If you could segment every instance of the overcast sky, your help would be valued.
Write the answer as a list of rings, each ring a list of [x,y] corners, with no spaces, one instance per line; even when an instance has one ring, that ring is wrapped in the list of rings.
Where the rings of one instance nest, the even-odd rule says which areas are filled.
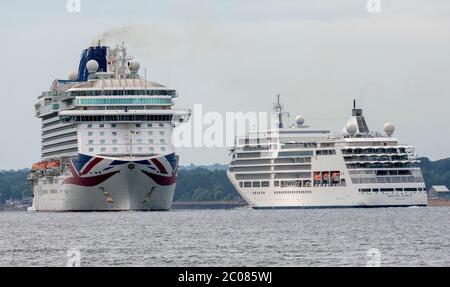
[[[134,55],[148,71],[148,78],[177,89],[180,95],[176,107],[191,107],[197,103],[203,103],[205,111],[270,111],[275,96],[278,91],[292,116],[302,114],[309,125],[340,131],[349,115],[353,97],[364,109],[370,129],[381,130],[386,120],[396,124],[396,134],[403,143],[413,144],[420,155],[438,159],[450,156],[450,0],[382,0],[381,13],[368,13],[366,9],[367,0],[346,0],[336,1],[314,0],[187,0],[141,1],[81,0],[81,13],[67,13],[66,0],[16,1],[0,1],[0,51],[4,64],[0,72],[2,108],[0,115],[0,169],[12,169],[28,167],[40,159],[40,120],[34,118],[33,106],[40,93],[48,88],[54,78],[66,78],[68,73],[77,69],[81,50],[97,39],[102,38],[106,44],[125,41]],[[179,150],[183,164],[226,163],[228,154],[225,149],[183,149]]]

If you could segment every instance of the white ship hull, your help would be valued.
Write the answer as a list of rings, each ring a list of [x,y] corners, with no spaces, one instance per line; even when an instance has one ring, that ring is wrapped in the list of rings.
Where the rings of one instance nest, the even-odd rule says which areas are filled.
[[[428,203],[426,191],[422,189],[423,184],[416,184],[419,191],[369,192],[360,192],[358,187],[354,185],[348,186],[324,187],[302,187],[276,188],[272,187],[262,188],[240,188],[233,176],[229,171],[228,176],[233,185],[239,193],[251,207],[257,209],[280,208],[335,208],[358,207],[397,207],[420,206],[426,206]],[[391,186],[384,186],[388,188]]]
[[[137,210],[169,210],[174,195],[178,158],[172,153],[171,155],[154,157],[148,159],[128,160],[86,156],[81,154],[79,158],[85,159],[84,163],[77,159],[70,162],[67,170],[64,175],[52,177],[40,177],[33,182],[34,199],[32,208],[37,211],[114,211]]]

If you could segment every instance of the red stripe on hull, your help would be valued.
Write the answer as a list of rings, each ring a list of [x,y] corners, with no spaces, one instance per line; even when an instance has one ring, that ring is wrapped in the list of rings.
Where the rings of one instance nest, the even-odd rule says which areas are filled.
[[[167,172],[165,168],[161,163],[160,161],[155,158],[151,159],[151,160],[158,168],[161,172],[161,173],[166,174],[167,174]]]
[[[167,186],[172,185],[176,183],[176,175],[170,176],[165,176],[154,174],[143,170],[141,171],[153,180],[158,184],[162,186]]]
[[[81,175],[85,175],[94,167],[100,162],[104,159],[100,158],[96,157],[98,158],[94,158],[83,171],[81,174]]]

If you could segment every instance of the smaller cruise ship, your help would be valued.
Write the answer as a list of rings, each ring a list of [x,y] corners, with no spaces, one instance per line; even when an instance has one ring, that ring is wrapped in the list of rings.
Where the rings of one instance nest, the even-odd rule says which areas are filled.
[[[283,122],[283,110],[279,96],[274,106],[274,114],[278,120],[277,128],[271,130],[250,132],[244,137],[238,137],[230,151],[231,161],[227,174],[233,185],[248,204],[254,208],[320,208],[343,207],[382,207],[427,206],[427,196],[418,158],[413,146],[401,143],[393,135],[395,128],[393,124],[388,122],[384,126],[384,133],[369,130],[362,109],[357,108],[354,100],[351,116],[341,133],[332,133],[328,130],[316,129],[307,126],[303,117],[297,116],[293,125],[285,129]]]

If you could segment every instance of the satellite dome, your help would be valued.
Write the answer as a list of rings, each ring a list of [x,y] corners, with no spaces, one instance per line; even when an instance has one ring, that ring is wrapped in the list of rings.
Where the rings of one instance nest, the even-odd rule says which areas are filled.
[[[140,67],[140,63],[139,62],[135,60],[132,60],[127,63],[128,69],[129,69],[132,74],[133,72],[133,74],[138,72]]]
[[[89,74],[96,73],[98,71],[99,67],[99,65],[97,61],[95,60],[89,60],[86,65],[86,69],[88,70]]]
[[[355,123],[351,122],[349,124],[348,122],[345,128],[348,134],[353,135],[357,132],[358,129]]]
[[[387,122],[386,124],[385,122],[384,129],[385,133],[390,137],[394,133],[395,129],[395,127],[391,122]]]
[[[70,81],[76,81],[78,77],[78,76],[77,72],[71,72],[70,74],[69,72],[68,79]]]
[[[298,115],[295,119],[295,121],[296,125],[300,127],[303,126],[303,125],[305,121],[303,117],[304,116]]]

